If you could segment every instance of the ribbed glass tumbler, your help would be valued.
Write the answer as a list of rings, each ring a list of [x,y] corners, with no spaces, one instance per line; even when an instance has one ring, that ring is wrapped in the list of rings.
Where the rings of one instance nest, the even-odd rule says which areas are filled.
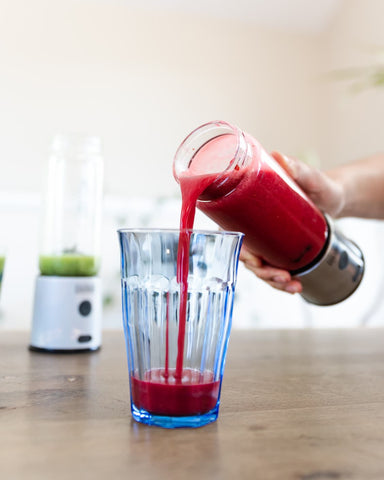
[[[183,427],[198,427],[216,420],[218,416],[221,385],[231,325],[233,304],[239,254],[243,235],[236,232],[189,231],[182,234],[189,240],[189,253],[187,285],[178,280],[177,269],[180,230],[137,230],[123,229],[118,231],[121,249],[122,304],[130,383],[131,409],[133,418],[139,422],[168,428]]]

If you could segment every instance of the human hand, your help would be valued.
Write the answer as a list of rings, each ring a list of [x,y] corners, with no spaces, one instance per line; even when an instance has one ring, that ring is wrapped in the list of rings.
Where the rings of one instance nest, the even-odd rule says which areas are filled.
[[[278,152],[272,152],[271,155],[284,169],[319,209],[335,218],[340,214],[344,206],[345,200],[345,196],[342,184],[331,177],[331,173],[327,174],[296,159],[284,155]]]
[[[251,271],[259,278],[263,280],[273,287],[291,294],[302,292],[302,287],[301,282],[297,279],[292,277],[288,271],[271,266],[266,263],[260,258],[252,254],[243,244],[240,254],[240,259],[246,268]]]
[[[326,174],[295,159],[287,157],[278,152],[272,152],[272,156],[302,189],[312,201],[316,204],[319,209],[335,217],[341,212],[344,204],[344,198],[342,186]],[[240,260],[244,262],[245,267],[251,271],[259,278],[265,281],[274,288],[293,294],[302,292],[302,286],[300,280],[291,276],[290,272],[272,266],[267,264],[260,258],[254,255],[243,245],[240,255]]]

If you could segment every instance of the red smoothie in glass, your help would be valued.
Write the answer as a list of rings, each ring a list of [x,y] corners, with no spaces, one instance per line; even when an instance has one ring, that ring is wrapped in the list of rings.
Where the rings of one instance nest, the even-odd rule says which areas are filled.
[[[131,394],[134,405],[139,409],[143,409],[155,415],[178,416],[189,416],[207,413],[215,407],[218,399],[220,388],[220,381],[213,381],[213,372],[206,372],[202,374],[197,370],[185,368],[181,379],[175,377],[175,369],[169,369],[168,377],[165,375],[165,371],[160,369],[154,369],[145,373],[144,380],[140,380],[133,376],[131,378]]]
[[[177,280],[180,285],[180,303],[179,320],[178,343],[178,350],[175,375],[176,378],[181,378],[183,371],[183,361],[185,332],[187,303],[188,285],[189,259],[190,235],[190,231],[193,227],[196,208],[196,203],[199,196],[215,179],[217,175],[206,175],[202,178],[199,176],[189,176],[182,179],[180,183],[182,198],[182,202],[180,222],[180,232],[177,263]]]
[[[177,264],[177,280],[180,285],[180,300],[176,368],[169,368],[168,317],[166,328],[167,336],[165,346],[165,369],[155,369],[145,372],[143,381],[135,376],[131,375],[131,390],[132,400],[136,408],[145,410],[156,415],[179,416],[189,416],[207,413],[215,407],[219,396],[220,386],[220,381],[214,381],[213,371],[201,371],[183,367],[188,287],[190,231],[193,226],[197,199],[202,192],[215,179],[216,175],[211,176],[207,175],[202,179],[192,176],[181,182],[182,200],[182,205],[180,223],[180,231]]]

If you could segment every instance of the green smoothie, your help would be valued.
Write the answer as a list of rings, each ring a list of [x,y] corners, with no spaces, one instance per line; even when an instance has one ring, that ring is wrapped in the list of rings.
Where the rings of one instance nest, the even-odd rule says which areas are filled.
[[[3,273],[5,262],[5,258],[4,256],[0,256],[0,290],[1,292],[1,288]]]
[[[100,264],[100,260],[98,257],[70,253],[72,254],[66,254],[54,256],[42,255],[39,258],[39,267],[42,275],[51,276],[95,276],[98,272]]]

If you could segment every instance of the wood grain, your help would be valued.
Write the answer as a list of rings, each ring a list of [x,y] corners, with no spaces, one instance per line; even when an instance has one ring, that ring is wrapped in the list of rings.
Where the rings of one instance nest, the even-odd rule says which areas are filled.
[[[102,351],[93,354],[53,355],[28,352],[28,334],[19,332],[0,332],[0,479],[32,479],[177,479],[346,480],[384,480],[384,330],[359,330],[259,331],[237,331],[232,334],[223,385],[220,415],[216,423],[197,429],[166,430],[137,424],[130,417],[128,376],[122,332],[105,332]]]

